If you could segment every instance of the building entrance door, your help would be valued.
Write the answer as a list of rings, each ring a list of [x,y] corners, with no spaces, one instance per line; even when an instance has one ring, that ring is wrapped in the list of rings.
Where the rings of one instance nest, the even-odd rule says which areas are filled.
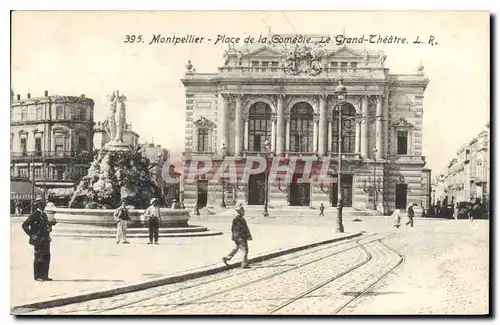
[[[294,174],[292,181],[289,188],[289,202],[291,206],[310,206],[310,183],[300,183],[298,180],[302,178],[302,174]]]
[[[200,209],[207,206],[208,183],[208,180],[198,180],[197,193],[197,205],[199,209]]]
[[[343,207],[352,207],[352,191],[353,175],[352,175],[346,174],[348,175],[342,175],[342,185],[341,183],[342,191]],[[338,183],[331,183],[332,194],[330,200],[331,204],[333,207],[337,206],[338,198]]]
[[[250,175],[249,179],[248,188],[248,205],[265,205],[265,173]]]
[[[396,190],[395,205],[396,209],[406,209],[407,203],[407,184],[396,184]]]

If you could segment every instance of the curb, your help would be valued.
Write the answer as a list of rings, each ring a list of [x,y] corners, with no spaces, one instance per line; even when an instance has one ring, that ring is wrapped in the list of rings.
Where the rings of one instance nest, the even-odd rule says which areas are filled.
[[[30,303],[11,307],[11,315],[21,315],[24,313],[40,309],[52,308],[70,304],[78,303],[94,299],[105,298],[116,295],[128,293],[164,285],[172,284],[198,278],[205,276],[215,274],[227,270],[240,267],[242,263],[237,263],[227,266],[225,265],[216,267],[208,266],[201,270],[193,272],[193,270],[184,271],[184,273],[165,277],[165,278],[128,285],[122,287],[109,289],[101,291],[84,293],[73,296],[64,297]],[[264,254],[259,256],[248,259],[251,264],[284,255],[289,254],[327,244],[333,243],[339,241],[351,239],[361,236],[364,232],[358,232],[353,234],[313,243]]]

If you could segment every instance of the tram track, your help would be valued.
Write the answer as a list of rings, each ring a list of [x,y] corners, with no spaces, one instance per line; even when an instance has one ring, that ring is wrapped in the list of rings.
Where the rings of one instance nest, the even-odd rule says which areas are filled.
[[[362,261],[347,269],[306,290],[298,295],[288,300],[267,313],[270,315],[274,314],[292,305],[302,299],[306,298],[320,289],[351,273],[370,262],[373,258],[373,255],[364,246],[363,249],[366,254],[366,258]],[[367,287],[357,293],[350,299],[334,310],[332,314],[337,314],[344,310],[364,295],[379,283],[400,266],[404,263],[405,259],[404,255],[396,250],[392,247],[384,243],[383,240],[391,237],[394,235],[384,238],[375,240],[364,244],[365,245],[376,242],[397,255],[398,259],[397,263],[386,271]]]
[[[164,286],[167,290],[143,297],[122,303],[117,304],[107,308],[101,308],[100,299],[93,300],[97,307],[84,309],[85,315],[93,315],[104,314],[116,311],[137,305],[143,304],[156,299],[171,296],[190,290],[195,290],[199,288],[236,277],[236,278],[260,268],[268,268],[279,267],[284,269],[267,275],[254,280],[236,285],[231,285],[227,289],[221,290],[205,295],[199,296],[194,299],[179,303],[173,301],[171,307],[175,309],[182,306],[223,294],[226,292],[241,289],[259,282],[265,281],[270,279],[325,260],[351,250],[361,248],[367,254],[366,249],[362,246],[375,242],[380,239],[369,240],[375,236],[384,236],[387,232],[368,234],[362,238],[353,239],[343,242],[315,249],[309,249],[299,253],[294,253],[293,256],[285,258],[276,258],[274,262],[268,264],[264,263],[254,264],[252,269],[242,271],[232,272],[226,276],[220,277],[213,279],[214,275],[198,283],[171,290],[174,285],[168,285]],[[327,254],[321,256],[310,260],[302,261],[304,257],[312,256],[319,253],[324,253],[326,250]],[[70,307],[71,304],[40,311],[47,311]],[[76,306],[94,302],[90,300],[90,301],[74,304]],[[188,280],[186,283],[192,282],[197,280]],[[112,299],[110,297],[101,299]],[[329,250],[336,250],[330,253]],[[154,290],[152,288],[144,290]],[[297,260],[295,264],[292,261]],[[74,310],[71,314],[75,314]],[[133,293],[128,293],[127,296]]]

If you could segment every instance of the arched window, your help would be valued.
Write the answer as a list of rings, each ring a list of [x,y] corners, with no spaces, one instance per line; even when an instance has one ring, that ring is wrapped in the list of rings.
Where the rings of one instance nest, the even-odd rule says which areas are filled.
[[[250,151],[263,151],[263,145],[267,138],[270,141],[271,134],[272,122],[271,117],[272,111],[270,107],[267,103],[261,102],[257,102],[252,105],[249,112],[248,127],[248,147]]]
[[[355,108],[349,103],[345,103],[343,107],[342,114],[343,117],[342,122],[342,153],[355,153],[356,129],[356,122],[354,118],[356,114]],[[332,151],[338,153],[338,135],[339,127],[338,112],[334,110],[332,113],[333,114],[332,131]]]
[[[290,121],[290,151],[295,152],[313,152],[313,121],[314,111],[311,105],[305,102],[301,102],[294,105],[291,110]]]

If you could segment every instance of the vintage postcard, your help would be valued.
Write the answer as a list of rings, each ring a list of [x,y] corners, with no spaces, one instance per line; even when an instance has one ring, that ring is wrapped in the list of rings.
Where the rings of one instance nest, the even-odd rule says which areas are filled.
[[[10,153],[11,315],[490,315],[490,12],[398,11],[12,11],[11,26]]]

